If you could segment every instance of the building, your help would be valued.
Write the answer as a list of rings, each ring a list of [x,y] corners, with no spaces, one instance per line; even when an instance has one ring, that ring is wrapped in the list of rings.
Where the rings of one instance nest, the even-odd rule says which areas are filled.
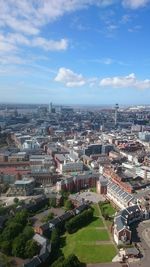
[[[73,172],[83,171],[83,162],[82,162],[78,159],[74,158],[69,154],[56,154],[55,157],[55,162],[56,160],[57,167],[60,173]]]
[[[39,226],[35,226],[34,229],[35,233],[42,235],[44,235],[49,236],[50,232],[57,227],[59,227],[63,224],[68,220],[77,215],[89,207],[89,205],[87,204],[81,204],[81,205],[77,207],[72,210],[66,212],[60,216],[57,217],[44,224]]]
[[[38,255],[33,257],[33,258],[29,260],[24,264],[23,263],[23,267],[36,267],[41,266],[42,263],[43,265],[48,258],[50,254],[51,250],[51,245],[48,240],[44,237],[38,234],[36,234],[33,236],[33,240],[37,242],[37,243],[40,247],[40,251]]]
[[[96,190],[98,194],[102,194],[106,195],[107,193],[107,188],[108,180],[102,176],[101,176],[97,182],[96,189]]]
[[[149,142],[150,140],[150,132],[146,131],[142,132],[139,132],[139,139],[142,141]]]
[[[88,172],[86,173],[85,173],[77,175],[64,178],[60,179],[61,180],[56,183],[56,191],[59,192],[62,190],[66,190],[71,192],[72,191],[77,191],[77,192],[82,189],[94,187],[96,187],[97,180],[99,179],[99,174],[97,173]]]
[[[93,144],[89,145],[86,149],[85,147],[84,153],[86,156],[90,156],[94,154],[101,154],[102,152],[102,144]]]
[[[124,244],[130,244],[131,240],[131,235],[132,233],[130,229],[130,225],[135,222],[141,220],[142,216],[142,213],[140,207],[137,205],[132,205],[134,206],[130,206],[125,209],[122,210],[118,213],[117,214],[114,219],[114,239],[117,245]]]
[[[136,203],[136,201],[134,197],[130,194],[122,189],[120,186],[113,182],[114,181],[109,180],[108,182],[107,189],[107,198],[113,202],[116,206],[122,209],[123,209],[129,206],[130,205],[132,205]]]
[[[33,193],[35,185],[35,180],[33,178],[27,179],[29,178],[23,178],[25,179],[15,181],[15,182],[10,188],[10,190],[8,190],[7,196],[26,196],[33,195]]]

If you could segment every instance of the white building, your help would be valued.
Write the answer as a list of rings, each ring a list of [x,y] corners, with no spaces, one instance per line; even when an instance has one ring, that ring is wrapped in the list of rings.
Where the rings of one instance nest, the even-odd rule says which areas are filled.
[[[71,162],[64,161],[66,162],[60,164],[60,171],[61,173],[66,172],[70,172],[83,171],[83,163],[79,161],[73,162],[69,161]]]

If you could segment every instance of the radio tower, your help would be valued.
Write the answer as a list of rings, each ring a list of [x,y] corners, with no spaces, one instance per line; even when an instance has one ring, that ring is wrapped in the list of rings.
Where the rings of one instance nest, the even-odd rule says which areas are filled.
[[[117,126],[118,113],[119,105],[117,103],[115,106],[115,126]]]

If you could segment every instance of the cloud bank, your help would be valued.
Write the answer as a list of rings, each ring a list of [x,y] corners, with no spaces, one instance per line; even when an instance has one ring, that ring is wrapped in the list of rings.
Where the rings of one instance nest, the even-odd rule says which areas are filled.
[[[98,77],[89,78],[85,78],[82,74],[78,74],[69,69],[63,67],[59,69],[57,74],[55,78],[54,77],[54,81],[62,83],[67,87],[81,87],[85,85],[92,85],[92,87],[97,86],[103,87],[120,88],[128,88],[145,89],[149,89],[150,87],[150,79],[140,80],[137,79],[135,74],[133,73],[130,74],[126,76],[123,76],[107,77],[100,80]]]

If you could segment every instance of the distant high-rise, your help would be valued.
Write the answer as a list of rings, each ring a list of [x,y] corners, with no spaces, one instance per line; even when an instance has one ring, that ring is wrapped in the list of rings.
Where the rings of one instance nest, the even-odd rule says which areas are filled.
[[[52,113],[52,107],[53,109],[52,101],[49,105],[49,113]]]
[[[117,122],[118,118],[118,113],[119,105],[117,103],[115,106],[115,125],[116,127],[118,120]]]

